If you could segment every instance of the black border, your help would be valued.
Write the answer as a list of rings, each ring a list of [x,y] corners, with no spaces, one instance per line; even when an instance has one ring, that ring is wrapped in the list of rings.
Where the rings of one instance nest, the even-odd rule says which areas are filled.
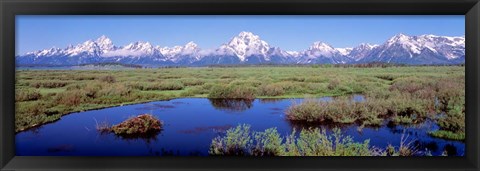
[[[478,116],[480,103],[478,88],[479,84],[480,14],[480,5],[479,0],[296,0],[202,0],[106,0],[100,1],[84,0],[0,0],[1,24],[0,36],[1,40],[0,89],[1,94],[0,99],[0,166],[1,170],[122,170],[271,170],[460,170],[469,171],[480,170],[479,147],[479,139],[480,121]],[[14,79],[15,67],[14,63],[15,45],[15,15],[28,14],[48,15],[52,14],[89,15],[120,15],[197,14],[207,15],[216,14],[233,15],[237,14],[246,15],[307,15],[326,14],[349,15],[357,14],[364,15],[465,15],[466,23],[466,120],[467,124],[466,141],[466,156],[445,158],[439,157],[415,158],[389,157],[304,157],[300,158],[288,157],[273,158],[211,157],[98,157],[29,157],[15,156],[14,131]]]

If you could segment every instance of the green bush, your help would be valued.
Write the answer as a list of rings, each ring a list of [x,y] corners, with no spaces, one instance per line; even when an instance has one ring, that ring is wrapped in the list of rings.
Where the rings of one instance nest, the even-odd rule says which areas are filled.
[[[288,108],[286,112],[287,119],[294,121],[321,122],[325,122],[348,123],[352,123],[356,121],[359,117],[362,111],[361,103],[354,102],[344,98],[338,98],[329,102],[325,101],[321,101],[307,100],[303,103],[294,105]]]
[[[242,124],[244,125],[239,125],[235,128],[228,129],[225,137],[217,137],[214,139],[212,141],[209,152],[210,155],[247,155],[251,153],[249,147],[250,149],[251,144],[250,125],[248,125]]]
[[[237,86],[231,85],[217,85],[213,87],[212,87],[209,93],[208,98],[223,98],[242,99],[255,99],[255,89],[252,87]]]
[[[329,90],[332,90],[336,88],[340,85],[340,81],[336,79],[332,79],[334,80],[330,80],[327,87]]]
[[[283,139],[277,131],[276,128],[270,128],[268,129],[267,129],[263,132],[256,132],[253,134],[254,138],[255,144],[252,151],[252,155],[257,156],[279,156],[285,153],[285,149],[282,143]]]
[[[102,81],[108,83],[115,83],[116,82],[116,78],[115,77],[111,75],[106,75],[108,76],[104,76],[99,79]]]
[[[354,142],[350,136],[343,136],[340,129],[334,129],[334,133],[328,136],[325,130],[321,131],[317,127],[316,129],[302,130],[297,138],[294,130],[288,137],[281,137],[275,128],[268,129],[263,132],[250,132],[250,125],[240,125],[235,128],[228,129],[225,136],[219,136],[213,139],[210,147],[209,154],[212,155],[229,155],[252,156],[364,156],[383,155],[383,153],[375,153],[373,148],[369,146],[369,139],[361,143]]]
[[[195,86],[202,85],[206,82],[204,80],[198,79],[183,79],[180,81],[184,84],[182,85],[189,86]]]
[[[163,125],[163,123],[152,115],[148,114],[143,114],[129,119],[119,124],[112,126],[111,129],[115,134],[119,135],[130,136],[130,135],[139,136],[143,135],[157,132],[161,130]]]
[[[267,84],[269,85],[264,85],[259,87],[258,90],[258,95],[263,96],[276,96],[283,95],[285,93],[283,87],[281,85],[275,84]]]
[[[71,90],[73,91],[68,91],[57,94],[55,99],[58,104],[60,104],[72,106],[76,106],[81,104],[87,101],[87,97],[88,99],[86,92],[82,90]]]
[[[436,130],[438,131],[434,131],[427,133],[430,135],[434,137],[445,139],[448,139],[461,141],[465,140],[465,133],[463,132],[456,133],[454,132],[442,130]]]
[[[69,84],[69,82],[59,81],[36,81],[38,82],[34,82],[30,83],[30,86],[36,88],[57,88],[64,87]]]
[[[37,100],[41,98],[42,96],[38,90],[26,89],[16,89],[15,94],[15,101],[17,102],[28,101]]]

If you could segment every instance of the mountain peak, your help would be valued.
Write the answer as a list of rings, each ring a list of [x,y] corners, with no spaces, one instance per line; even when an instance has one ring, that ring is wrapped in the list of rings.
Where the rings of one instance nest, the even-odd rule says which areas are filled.
[[[248,37],[259,37],[259,36],[254,34],[251,32],[245,31],[243,31],[239,33],[238,36],[239,37],[245,38]]]
[[[363,43],[355,47],[335,48],[329,44],[319,41],[314,42],[306,49],[302,51],[284,51],[277,47],[271,47],[256,34],[246,31],[242,31],[233,37],[226,43],[215,49],[200,49],[197,44],[191,41],[185,44],[172,47],[153,46],[150,42],[138,41],[122,46],[114,46],[111,40],[105,35],[78,44],[74,46],[70,45],[65,48],[51,48],[30,52],[18,58],[20,64],[49,64],[54,63],[77,64],[81,63],[113,61],[131,63],[159,65],[203,65],[228,63],[233,64],[245,62],[254,64],[267,62],[276,63],[296,63],[300,64],[329,63],[335,64],[340,63],[386,62],[412,64],[441,64],[458,63],[464,61],[465,53],[465,38],[458,36],[440,36],[429,34],[410,36],[401,33],[393,36],[382,44],[378,45]]]
[[[99,46],[101,50],[105,53],[110,50],[113,50],[114,48],[114,46],[112,42],[107,36],[103,35],[101,36],[95,40],[95,43]]]
[[[409,36],[402,33],[400,33],[396,35],[391,38],[391,40],[399,40],[411,38]]]
[[[362,43],[357,47],[365,48],[369,48],[369,49],[379,46],[377,44],[363,43]]]
[[[98,41],[109,40],[109,39],[106,35],[102,35],[96,39]]]
[[[198,47],[198,45],[192,41],[188,42],[187,44],[185,44],[184,48],[190,49],[194,49]]]
[[[331,51],[335,49],[330,45],[324,42],[318,41],[314,42],[310,47],[309,50],[326,50]]]
[[[254,34],[251,32],[241,31],[237,36],[233,37],[229,43],[227,44],[232,45],[243,44],[247,45],[257,43],[262,41],[259,36]]]
[[[270,48],[270,47],[265,41],[261,40],[259,36],[254,34],[250,32],[242,31],[236,36],[232,38],[228,44],[225,44],[220,47],[220,51],[228,53],[231,52],[241,59],[241,61],[244,61],[246,57],[254,55],[257,55],[266,56],[266,54]]]

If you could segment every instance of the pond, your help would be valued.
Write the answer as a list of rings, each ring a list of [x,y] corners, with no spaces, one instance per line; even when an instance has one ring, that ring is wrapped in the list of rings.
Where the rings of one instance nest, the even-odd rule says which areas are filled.
[[[291,123],[285,119],[284,111],[293,103],[300,103],[304,99],[266,99],[244,100],[214,100],[203,98],[183,98],[166,101],[160,101],[73,113],[62,117],[59,121],[16,134],[16,155],[23,156],[164,156],[168,155],[181,156],[207,156],[211,141],[215,137],[224,134],[226,130],[239,124],[250,124],[252,130],[261,131],[275,126],[279,133],[284,136],[290,134],[294,128],[298,130],[307,127],[304,125]],[[385,126],[378,128],[365,127],[360,132],[357,125],[342,126],[341,129],[344,134],[352,136],[355,141],[363,141],[370,138],[370,144],[374,146],[384,148],[389,144],[398,146],[403,134],[408,135],[409,140],[422,149],[429,149],[433,155],[439,155],[446,150],[449,155],[457,155],[464,156],[465,144],[459,141],[452,141],[435,138],[428,136],[427,132],[438,129],[438,126],[431,122],[426,122],[420,125],[410,126]],[[96,123],[105,122],[116,125],[130,117],[145,113],[149,113],[154,115],[164,122],[163,130],[157,136],[140,139],[128,139],[117,136],[112,133],[102,134],[96,131]],[[351,100],[358,101],[366,100],[360,95],[353,95]],[[333,97],[324,97],[319,100],[331,100]],[[331,130],[331,126],[320,126],[324,129]]]

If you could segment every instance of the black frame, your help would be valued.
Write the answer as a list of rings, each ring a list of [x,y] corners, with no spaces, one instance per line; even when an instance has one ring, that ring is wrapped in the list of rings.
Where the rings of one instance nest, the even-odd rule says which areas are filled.
[[[106,0],[100,1],[86,0],[0,0],[1,23],[0,38],[1,38],[0,95],[0,170],[66,170],[71,169],[86,170],[124,169],[135,170],[150,170],[154,169],[165,170],[278,170],[418,170],[480,170],[480,135],[480,121],[479,112],[480,100],[478,91],[480,67],[479,57],[480,41],[480,0],[275,0],[197,0]],[[220,14],[232,15],[236,14],[249,15],[263,15],[267,14],[282,15],[313,15],[317,14],[364,15],[465,15],[466,23],[466,124],[466,157],[424,157],[420,158],[410,157],[295,157],[259,158],[249,157],[141,157],[33,157],[15,156],[14,129],[14,109],[15,45],[15,16],[23,14],[53,15],[103,15],[107,14],[114,15],[122,14],[127,15],[184,14],[197,15]]]

